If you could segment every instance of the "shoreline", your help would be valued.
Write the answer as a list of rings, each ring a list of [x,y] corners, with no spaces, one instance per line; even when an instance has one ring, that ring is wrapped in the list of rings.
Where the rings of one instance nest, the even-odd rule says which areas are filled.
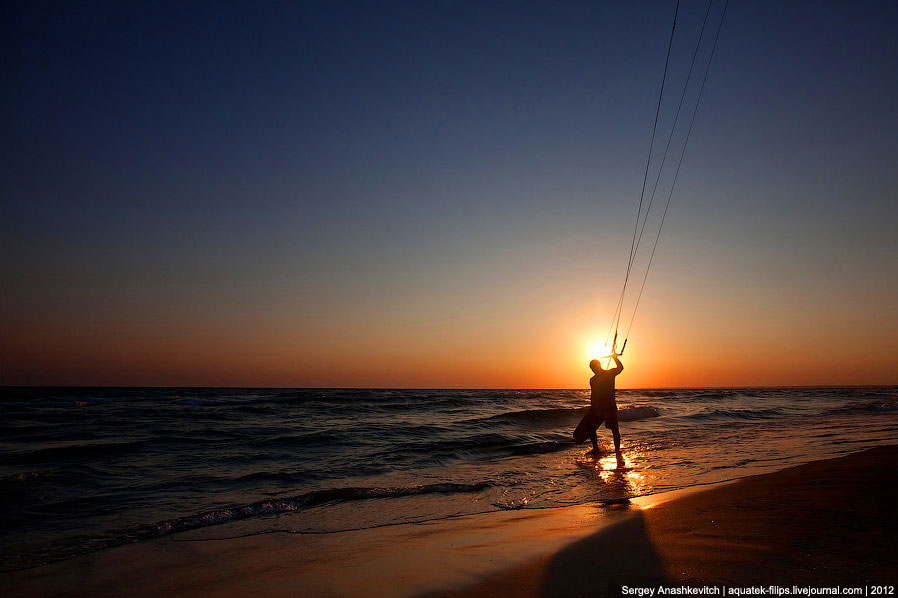
[[[817,587],[883,585],[895,586],[898,581],[898,562],[893,555],[898,542],[898,509],[894,500],[898,489],[898,446],[890,445],[717,484],[703,491],[678,490],[654,504],[648,501],[630,518],[607,527],[569,545],[542,562],[531,561],[463,589],[431,593],[431,598],[510,596],[560,597],[590,595],[619,595],[614,586],[656,586],[660,584],[696,587],[715,585],[750,587],[781,586]]]
[[[898,516],[894,504],[898,489],[898,446],[884,446],[831,459],[819,460],[770,473],[635,498],[619,505],[597,504],[495,512],[326,535],[272,533],[227,539],[190,539],[190,532],[105,550],[42,566],[0,575],[0,586],[7,596],[177,595],[182,596],[218,596],[251,594],[259,596],[430,596],[437,597],[606,595],[609,583],[704,583],[845,585],[862,581],[894,585],[898,580],[898,567],[890,556],[898,542]]]

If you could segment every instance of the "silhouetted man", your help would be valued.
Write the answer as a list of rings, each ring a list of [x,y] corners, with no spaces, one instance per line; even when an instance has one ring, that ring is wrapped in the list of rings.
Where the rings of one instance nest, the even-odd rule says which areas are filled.
[[[591,398],[591,408],[593,420],[595,424],[590,435],[594,451],[598,454],[597,430],[604,421],[606,428],[612,431],[616,454],[619,462],[622,458],[620,448],[620,435],[618,423],[618,411],[615,398],[615,377],[623,371],[623,366],[617,355],[612,355],[617,367],[613,369],[603,369],[599,360],[594,359],[588,364],[595,375],[590,378]]]

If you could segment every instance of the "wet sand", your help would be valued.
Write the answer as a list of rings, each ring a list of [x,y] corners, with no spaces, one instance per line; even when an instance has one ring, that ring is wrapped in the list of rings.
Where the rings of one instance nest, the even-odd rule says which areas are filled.
[[[633,500],[629,505],[599,505],[489,513],[435,521],[324,535],[268,534],[210,541],[206,536],[185,534],[94,553],[43,567],[0,575],[0,591],[5,596],[430,596],[557,597],[607,595],[609,584],[632,585],[659,583],[688,584],[845,586],[879,584],[898,585],[898,560],[893,555],[898,542],[898,447],[883,447],[837,459],[825,460],[720,485]],[[219,538],[238,533],[239,527],[220,526],[213,535]]]
[[[541,562],[532,561],[460,591],[441,592],[433,596],[535,596],[546,597],[607,595],[609,584],[634,586],[664,583],[697,586],[716,583],[734,587],[765,586],[860,586],[882,584],[898,586],[898,510],[895,497],[898,490],[898,447],[883,447],[837,459],[818,461],[773,473],[755,476],[637,511],[633,516],[573,543]]]

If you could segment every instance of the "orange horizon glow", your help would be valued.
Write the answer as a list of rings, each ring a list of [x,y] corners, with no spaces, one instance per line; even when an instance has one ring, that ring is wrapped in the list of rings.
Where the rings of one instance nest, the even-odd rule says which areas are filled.
[[[246,285],[246,294],[187,286],[175,292],[134,293],[128,285],[110,286],[101,293],[91,287],[75,288],[63,278],[52,292],[34,293],[31,301],[7,302],[0,337],[0,385],[437,388],[588,388],[589,360],[611,353],[604,342],[613,313],[611,299],[620,291],[611,283],[584,285],[581,280],[617,281],[621,263],[593,264],[569,258],[583,252],[574,245],[550,254],[542,249],[480,255],[456,266],[455,278],[431,274],[422,264],[419,276],[433,284],[422,285],[405,270],[379,274],[362,285],[357,277],[285,284],[258,298],[255,285]],[[898,385],[898,329],[889,281],[860,308],[844,298],[851,290],[839,283],[837,293],[811,292],[822,282],[797,279],[769,290],[753,290],[731,271],[727,256],[701,252],[702,267],[673,242],[672,257],[663,256],[645,294],[622,360],[626,370],[616,379],[618,388]]]
[[[389,334],[372,322],[369,334],[346,337],[324,334],[312,340],[278,326],[277,321],[255,322],[256,328],[197,326],[188,334],[161,326],[122,327],[77,332],[70,324],[64,338],[57,333],[62,325],[38,331],[10,328],[0,341],[4,356],[3,385],[290,387],[433,388],[588,388],[589,360],[609,354],[598,329],[577,329],[578,318],[559,317],[517,331],[515,335],[506,330],[487,335],[474,328],[442,329],[438,342],[409,330]],[[772,339],[777,351],[767,350],[771,343],[761,335],[752,337],[752,328],[718,334],[705,333],[687,345],[678,341],[695,322],[687,321],[662,327],[648,309],[644,326],[658,330],[653,337],[633,335],[622,358],[626,370],[617,378],[617,388],[642,388],[891,385],[897,382],[888,351],[892,339],[884,332],[871,334],[863,351],[853,356],[836,354],[823,342],[825,334],[803,340],[800,336]]]

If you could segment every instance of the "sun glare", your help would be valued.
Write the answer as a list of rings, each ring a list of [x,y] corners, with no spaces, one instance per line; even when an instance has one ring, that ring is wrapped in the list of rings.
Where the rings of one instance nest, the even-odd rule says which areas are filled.
[[[598,340],[593,339],[588,347],[588,351],[587,360],[600,359],[603,368],[607,368],[611,360],[609,359],[602,359],[611,353],[612,349],[610,342],[606,342],[600,339]]]
[[[597,340],[592,342],[589,349],[589,359],[595,359],[604,357],[610,354],[611,350],[610,346],[607,343],[600,340]]]

